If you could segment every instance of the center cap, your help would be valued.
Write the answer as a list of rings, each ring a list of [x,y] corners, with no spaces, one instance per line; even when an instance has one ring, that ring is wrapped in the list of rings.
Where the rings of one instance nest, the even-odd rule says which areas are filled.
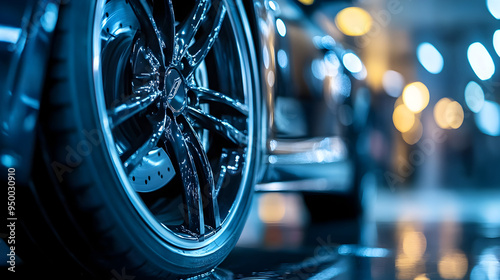
[[[182,112],[186,105],[187,101],[187,89],[185,85],[184,79],[178,70],[172,68],[168,70],[165,80],[165,89],[167,93],[167,99],[170,106],[175,113],[179,113]]]

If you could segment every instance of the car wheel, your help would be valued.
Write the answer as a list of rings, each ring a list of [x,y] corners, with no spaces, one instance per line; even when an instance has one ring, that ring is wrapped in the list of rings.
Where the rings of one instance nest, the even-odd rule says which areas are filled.
[[[33,192],[43,213],[64,249],[90,274],[115,276],[124,273],[140,278],[157,277],[175,278],[196,275],[210,271],[223,260],[234,246],[242,229],[250,204],[257,160],[260,108],[255,57],[248,24],[241,0],[166,1],[132,0],[100,0],[96,1],[65,1],[61,7],[46,95],[41,108],[41,154],[53,184],[48,187],[43,176],[35,176]],[[32,236],[43,235],[39,232],[31,232]]]

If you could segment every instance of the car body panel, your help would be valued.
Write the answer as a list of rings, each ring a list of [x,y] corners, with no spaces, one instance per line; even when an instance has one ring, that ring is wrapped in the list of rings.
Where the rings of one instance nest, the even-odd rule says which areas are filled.
[[[303,10],[292,1],[286,0],[273,1],[258,0],[254,2],[256,42],[259,59],[264,97],[265,120],[265,147],[261,181],[258,190],[276,190],[276,182],[288,181],[294,183],[280,186],[278,190],[287,190],[287,185],[292,190],[337,192],[345,193],[353,191],[355,171],[355,134],[356,118],[363,114],[356,112],[354,104],[360,95],[366,97],[363,78],[355,78],[342,64],[342,55],[348,51],[308,19]],[[317,73],[318,68],[323,68],[333,73]],[[322,45],[315,42],[318,38],[324,41]]]

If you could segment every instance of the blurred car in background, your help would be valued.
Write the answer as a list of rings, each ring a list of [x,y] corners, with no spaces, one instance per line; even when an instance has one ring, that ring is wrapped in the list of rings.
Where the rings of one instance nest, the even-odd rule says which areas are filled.
[[[265,129],[267,141],[266,163],[268,167],[264,169],[263,183],[288,181],[286,184],[261,184],[257,186],[258,190],[275,191],[303,191],[313,220],[325,220],[339,218],[355,217],[361,210],[360,202],[362,193],[359,187],[363,171],[363,159],[358,157],[356,146],[359,134],[366,125],[370,106],[370,93],[365,83],[366,69],[359,57],[352,51],[347,49],[328,34],[306,14],[305,6],[296,1],[256,1],[257,27],[260,37],[260,66],[263,91],[268,94],[265,99],[265,106],[268,110]]]
[[[363,81],[367,71],[356,54],[345,49],[306,18],[301,9],[293,1],[166,1],[126,0],[85,2],[75,1],[26,0],[2,4],[0,27],[1,85],[1,165],[17,183],[12,216],[19,219],[17,255],[30,265],[49,266],[54,259],[67,261],[63,273],[81,272],[84,276],[111,275],[124,271],[139,278],[154,277],[174,278],[198,275],[210,271],[224,259],[234,246],[243,227],[254,189],[261,191],[296,191],[323,193],[318,197],[307,195],[314,216],[332,217],[360,213],[359,167],[355,149],[357,135],[366,123],[369,95]],[[50,253],[51,258],[39,258]]]

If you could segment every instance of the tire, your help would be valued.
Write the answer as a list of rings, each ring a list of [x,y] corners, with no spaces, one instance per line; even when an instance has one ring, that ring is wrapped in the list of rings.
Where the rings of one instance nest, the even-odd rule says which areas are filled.
[[[247,21],[241,1],[235,0],[185,2],[177,1],[122,0],[114,1],[64,1],[57,26],[46,94],[42,103],[40,143],[37,166],[46,166],[47,173],[38,168],[34,176],[31,195],[38,206],[48,232],[40,232],[39,221],[26,221],[29,234],[48,255],[64,262],[68,259],[87,275],[96,278],[111,278],[120,275],[134,276],[138,279],[190,277],[210,271],[226,257],[234,246],[242,230],[250,205],[258,155],[260,108],[255,56]],[[47,240],[56,240],[59,244],[43,244]]]

